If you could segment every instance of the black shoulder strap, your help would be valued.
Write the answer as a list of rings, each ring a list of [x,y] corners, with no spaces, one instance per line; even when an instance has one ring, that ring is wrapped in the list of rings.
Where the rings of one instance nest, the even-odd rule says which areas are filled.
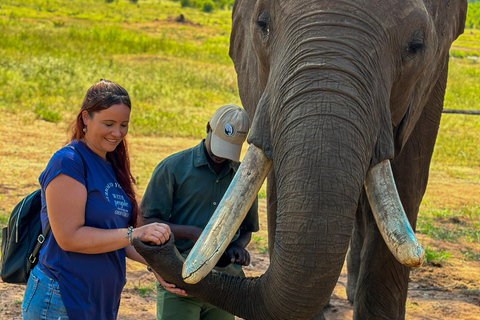
[[[29,261],[33,264],[34,264],[37,258],[37,255],[47,236],[51,228],[50,226],[50,222],[48,220],[47,223],[43,232],[37,238],[37,242],[32,252],[29,257]],[[87,171],[85,162],[83,157],[79,151],[72,145],[69,146],[81,157],[84,168],[84,172],[86,178],[87,175]]]
[[[37,242],[32,252],[29,257],[29,260],[32,264],[32,266],[35,262],[37,258],[37,255],[47,236],[51,228],[50,225],[49,221],[48,220],[45,229],[42,234],[40,234],[37,238]]]

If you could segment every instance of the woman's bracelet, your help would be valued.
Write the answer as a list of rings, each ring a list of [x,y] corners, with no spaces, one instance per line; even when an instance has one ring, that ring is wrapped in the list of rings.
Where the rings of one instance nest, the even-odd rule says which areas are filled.
[[[132,242],[132,233],[134,228],[132,227],[134,226],[129,226],[128,229],[127,233],[125,237],[128,238],[130,245]]]

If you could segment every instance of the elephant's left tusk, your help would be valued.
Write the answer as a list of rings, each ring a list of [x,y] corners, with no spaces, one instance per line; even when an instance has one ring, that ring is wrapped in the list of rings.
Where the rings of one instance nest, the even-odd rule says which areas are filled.
[[[371,168],[364,183],[369,201],[378,227],[387,245],[392,253],[399,262],[410,267],[420,267],[424,261],[425,251],[416,238],[414,233],[407,218],[399,197],[394,180],[389,160],[385,160]]]
[[[182,275],[186,283],[194,284],[197,283],[211,271],[220,258],[243,221],[249,209],[253,203],[272,165],[272,161],[266,157],[262,150],[251,144],[236,174],[219,205],[209,222],[186,259],[183,266]]]

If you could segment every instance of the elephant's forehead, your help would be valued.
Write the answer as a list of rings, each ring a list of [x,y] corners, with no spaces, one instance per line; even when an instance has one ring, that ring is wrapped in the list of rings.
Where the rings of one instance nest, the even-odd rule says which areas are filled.
[[[423,1],[413,0],[409,1],[395,1],[395,4],[388,5],[389,1],[380,5],[378,9],[380,10],[379,15],[383,19],[384,23],[389,24],[397,24],[400,22],[406,23],[406,19],[412,19],[418,20],[426,17],[427,13],[427,9],[425,6]]]
[[[420,0],[390,0],[376,1],[368,0],[346,1],[340,1],[332,3],[331,1],[315,1],[279,1],[271,9],[279,15],[285,18],[285,16],[299,17],[306,14],[327,13],[331,14],[336,12],[340,14],[350,12],[360,17],[364,16],[375,17],[381,17],[383,23],[391,24],[393,23],[398,24],[398,22],[413,16],[418,17],[427,12],[424,2]]]

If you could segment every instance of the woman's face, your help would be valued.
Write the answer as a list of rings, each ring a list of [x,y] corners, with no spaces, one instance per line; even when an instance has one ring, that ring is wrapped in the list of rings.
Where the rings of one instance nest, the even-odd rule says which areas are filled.
[[[97,112],[92,113],[91,118],[85,110],[82,114],[83,121],[87,129],[84,139],[87,146],[98,155],[105,159],[106,159],[106,153],[114,151],[117,146],[128,133],[128,126],[130,114],[130,108],[124,104],[115,104],[107,109]]]

